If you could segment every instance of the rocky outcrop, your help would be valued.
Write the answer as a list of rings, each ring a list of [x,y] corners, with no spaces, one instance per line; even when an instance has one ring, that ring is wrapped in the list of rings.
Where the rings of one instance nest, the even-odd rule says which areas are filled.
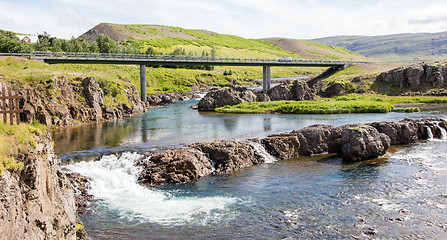
[[[93,195],[89,194],[90,184],[91,178],[86,177],[78,173],[72,172],[65,172],[66,175],[72,184],[75,191],[76,201],[76,210],[78,214],[83,214],[88,206],[88,202],[92,200],[93,199]]]
[[[196,150],[192,149],[176,149],[174,150],[169,150],[152,155],[149,159],[140,163],[144,170],[140,173],[139,180],[141,183],[151,185],[157,185],[163,183],[175,183],[190,182],[202,177],[211,174],[212,166],[210,162],[203,154]]]
[[[198,111],[209,111],[219,107],[222,107],[228,105],[236,105],[245,102],[254,102],[258,100],[258,98],[254,91],[243,87],[225,87],[223,88],[218,88],[212,89],[199,101],[198,106]]]
[[[23,111],[20,115],[21,121],[30,122],[37,120],[48,126],[72,126],[79,123],[87,123],[116,119],[144,112],[145,108],[139,98],[139,94],[136,88],[132,85],[121,86],[124,93],[127,98],[126,103],[115,105],[105,105],[105,96],[103,90],[95,77],[78,78],[69,80],[66,76],[54,77],[46,81],[43,86],[26,85],[21,88],[20,93],[25,98],[22,103]]]
[[[399,145],[413,143],[417,142],[419,140],[418,133],[419,126],[417,121],[410,119],[406,119],[402,121],[390,121],[370,123],[369,125],[375,128],[381,133],[385,134],[391,139],[390,145]]]
[[[166,93],[162,93],[152,94],[147,96],[147,104],[151,106],[160,106],[177,102],[182,101],[190,100],[191,99],[198,98],[200,97],[196,94],[191,92],[170,92]]]
[[[437,63],[426,63],[418,64],[407,67],[403,67],[397,68],[387,72],[381,74],[377,76],[376,80],[376,84],[383,84],[388,86],[393,86],[408,90],[419,91],[425,91],[429,89],[438,88],[442,88],[446,86],[447,71],[446,62],[441,63]]]
[[[339,152],[341,148],[341,135],[342,129],[331,125],[325,125],[319,124],[317,125],[313,125],[299,130],[295,130],[289,133],[273,134],[261,140],[261,142],[265,145],[268,152],[274,156],[284,159],[302,156],[308,156],[318,154]]]
[[[376,158],[380,156],[385,154],[390,145],[391,139],[385,134],[380,132],[375,128],[371,126],[365,125],[359,125],[355,126],[351,126],[344,128],[341,135],[342,141],[342,158],[347,161],[358,161]]]
[[[0,207],[0,235],[2,239],[76,239],[76,229],[77,219],[74,193],[70,183],[60,168],[60,159],[55,156],[49,135],[47,135],[39,141],[34,151],[27,154],[18,156],[18,160],[24,163],[25,168],[20,173],[7,171],[4,171],[0,179],[0,192],[1,196]]]
[[[215,172],[217,174],[228,174],[256,164],[262,163],[266,160],[259,154],[249,142],[243,141],[215,141],[210,143],[196,143],[190,146],[197,149],[204,153],[205,153],[214,164]]]
[[[166,183],[175,183],[190,182],[211,174],[229,174],[257,164],[263,163],[273,157],[277,159],[288,159],[297,157],[331,153],[339,154],[345,161],[358,161],[376,158],[386,153],[390,145],[414,143],[419,140],[426,140],[430,131],[435,138],[446,137],[447,122],[443,119],[433,118],[418,120],[407,119],[394,122],[389,121],[366,124],[351,124],[338,127],[330,125],[315,125],[285,133],[273,134],[260,140],[242,141],[225,140],[210,142],[203,142],[190,145],[188,149],[171,149],[156,153],[146,153],[145,161],[139,161],[143,169],[139,179],[143,184],[155,185]]]
[[[418,129],[418,138],[421,140],[425,140],[430,138],[431,137],[439,139],[443,138],[447,138],[447,136],[445,136],[445,130],[447,130],[447,123],[444,119],[438,118],[426,118],[428,119],[423,119],[419,121],[417,121]],[[429,135],[432,134],[432,136]]]
[[[206,96],[201,99],[198,105],[198,111],[211,111],[217,108],[229,105],[235,105],[246,102],[263,102],[283,100],[294,100],[299,101],[316,99],[315,95],[304,81],[294,81],[290,84],[284,84],[276,86],[266,92],[264,92],[257,90],[253,90],[242,87],[228,87],[215,89],[211,89]]]

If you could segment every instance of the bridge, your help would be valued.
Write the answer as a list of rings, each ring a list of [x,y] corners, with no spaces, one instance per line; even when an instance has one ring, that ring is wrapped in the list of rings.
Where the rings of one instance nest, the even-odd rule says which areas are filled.
[[[142,101],[146,101],[146,66],[204,66],[263,66],[263,90],[266,91],[270,89],[271,79],[271,66],[282,67],[327,67],[341,70],[354,63],[369,63],[371,62],[359,61],[318,60],[282,58],[271,59],[249,58],[206,57],[190,56],[156,55],[134,54],[115,54],[93,53],[65,53],[43,52],[35,52],[31,53],[0,53],[0,56],[19,56],[42,61],[49,64],[108,64],[131,65],[140,65],[140,77],[141,97]]]

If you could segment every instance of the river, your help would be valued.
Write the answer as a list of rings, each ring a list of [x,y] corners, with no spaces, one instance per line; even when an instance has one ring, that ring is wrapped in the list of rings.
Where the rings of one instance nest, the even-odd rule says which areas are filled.
[[[297,129],[314,124],[330,124],[338,126],[343,124],[392,120],[401,120],[405,118],[446,117],[446,110],[412,113],[318,115],[231,115],[211,113],[203,113],[190,109],[199,100],[192,100],[152,109],[145,114],[109,123],[97,124],[53,132],[56,152],[67,163],[64,167],[93,178],[91,193],[96,197],[90,205],[90,211],[81,217],[89,235],[94,239],[314,239],[379,238],[438,239],[447,237],[447,187],[444,183],[447,179],[447,140],[432,140],[406,146],[392,147],[384,157],[360,163],[346,164],[334,155],[306,157],[258,165],[228,176],[210,176],[190,184],[166,185],[155,188],[144,188],[136,183],[136,176],[139,170],[132,163],[141,151],[164,146],[174,147],[183,144],[220,139],[247,139]],[[83,161],[87,156],[92,156],[97,160]],[[112,152],[125,152],[117,158]]]

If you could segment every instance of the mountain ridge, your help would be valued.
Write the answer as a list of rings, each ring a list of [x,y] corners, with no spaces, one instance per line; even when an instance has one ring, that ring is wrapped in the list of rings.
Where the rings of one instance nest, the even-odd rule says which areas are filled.
[[[334,36],[330,37],[312,39],[309,41],[313,41],[321,43],[345,48],[369,57],[381,60],[390,61],[433,61],[442,60],[447,58],[447,31],[442,32],[432,33],[401,33],[397,34],[373,36],[351,35]]]

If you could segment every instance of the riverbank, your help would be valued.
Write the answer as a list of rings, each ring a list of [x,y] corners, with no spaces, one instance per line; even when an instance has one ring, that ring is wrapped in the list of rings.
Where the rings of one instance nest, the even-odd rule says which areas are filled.
[[[0,122],[0,190],[1,194],[0,209],[0,234],[2,239],[86,239],[84,226],[76,214],[75,195],[71,183],[61,169],[61,161],[54,153],[50,135],[42,125],[31,125],[23,124],[11,126]]]

